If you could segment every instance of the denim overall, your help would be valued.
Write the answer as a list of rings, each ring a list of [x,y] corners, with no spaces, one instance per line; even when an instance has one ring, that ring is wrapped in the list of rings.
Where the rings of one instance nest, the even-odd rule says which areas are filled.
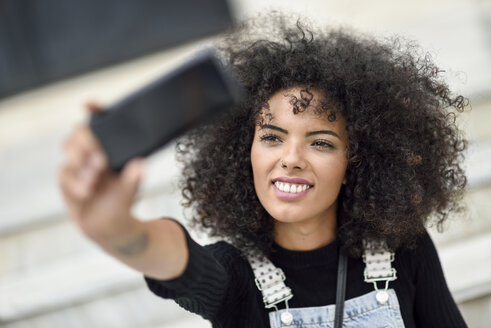
[[[388,251],[383,242],[366,242],[363,260],[365,264],[364,281],[374,284],[374,291],[364,295],[344,301],[343,327],[370,328],[403,328],[404,326],[395,290],[388,288],[389,281],[396,280],[396,271],[391,267],[391,263],[394,259],[394,254]],[[334,328],[335,304],[317,307],[289,308],[288,302],[293,296],[291,289],[284,284],[285,277],[283,271],[275,266],[266,258],[257,254],[249,254],[248,258],[254,272],[256,285],[263,295],[263,300],[266,308],[272,308],[276,310],[269,313],[270,328]],[[279,310],[277,304],[285,302],[285,309]],[[380,289],[378,283],[383,283]]]

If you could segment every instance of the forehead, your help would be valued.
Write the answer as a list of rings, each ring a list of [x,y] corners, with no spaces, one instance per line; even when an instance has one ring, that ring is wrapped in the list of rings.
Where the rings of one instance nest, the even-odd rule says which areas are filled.
[[[297,124],[303,121],[309,121],[310,124],[333,124],[338,115],[333,115],[334,111],[334,107],[328,103],[325,96],[319,91],[313,89],[291,88],[293,89],[282,90],[278,91],[271,96],[267,102],[267,105],[263,107],[258,118],[259,125],[267,123],[286,121],[296,121]]]

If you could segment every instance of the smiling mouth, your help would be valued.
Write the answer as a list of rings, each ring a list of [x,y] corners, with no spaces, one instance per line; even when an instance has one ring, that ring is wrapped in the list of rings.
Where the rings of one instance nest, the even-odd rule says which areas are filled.
[[[305,191],[313,186],[306,184],[296,184],[277,181],[276,181],[272,183],[280,190],[280,191],[294,194],[296,193],[300,193]]]

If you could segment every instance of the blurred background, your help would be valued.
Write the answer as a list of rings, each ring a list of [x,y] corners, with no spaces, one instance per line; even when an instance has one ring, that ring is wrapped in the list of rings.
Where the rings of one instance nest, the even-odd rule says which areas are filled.
[[[454,91],[468,97],[473,108],[459,116],[458,121],[470,141],[466,164],[469,185],[465,200],[468,206],[467,213],[457,215],[449,221],[444,234],[430,231],[437,246],[450,289],[470,327],[488,327],[491,320],[491,0],[451,0],[415,1],[313,0],[305,1],[275,0],[181,1],[169,5],[168,1],[80,1],[0,0],[0,327],[16,328],[27,327],[211,327],[205,321],[181,309],[173,302],[157,298],[146,289],[141,275],[125,267],[103,253],[81,235],[67,217],[56,183],[56,172],[62,161],[62,141],[76,125],[88,120],[83,105],[88,99],[107,105],[186,60],[200,48],[208,46],[216,32],[232,22],[226,18],[230,12],[235,22],[259,12],[275,9],[308,17],[315,25],[344,26],[383,38],[397,34],[418,42],[446,72],[446,77]],[[133,212],[144,219],[169,215],[185,222],[176,180],[179,170],[174,160],[173,147],[170,145],[147,160],[145,177]],[[208,240],[195,232],[194,236],[203,243]],[[97,23],[110,28],[105,35]],[[185,27],[201,26],[198,30]]]

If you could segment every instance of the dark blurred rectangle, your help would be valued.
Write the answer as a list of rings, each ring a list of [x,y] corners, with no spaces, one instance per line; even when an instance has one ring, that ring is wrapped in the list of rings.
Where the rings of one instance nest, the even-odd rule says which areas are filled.
[[[0,0],[0,98],[36,86],[167,48],[183,42],[218,33],[232,24],[230,9],[226,0],[178,0],[174,1],[138,0]]]
[[[171,73],[165,75],[125,98],[106,110],[91,117],[90,126],[107,154],[110,168],[118,172],[128,160],[137,156],[145,156],[155,151],[180,134],[202,122],[209,121],[221,112],[231,108],[234,104],[238,102],[242,92],[240,85],[228,72],[224,71],[212,52],[203,52]]]

